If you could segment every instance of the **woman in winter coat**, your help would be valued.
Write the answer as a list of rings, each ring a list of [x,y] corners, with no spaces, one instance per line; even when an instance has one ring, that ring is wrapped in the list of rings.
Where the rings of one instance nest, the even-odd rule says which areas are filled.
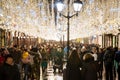
[[[90,54],[92,53],[86,53],[83,57],[84,63],[82,67],[82,71],[81,76],[82,76],[82,80],[97,80],[97,64],[94,60],[94,57]]]
[[[80,61],[80,57],[76,49],[74,49],[71,53],[71,54],[68,59],[67,68],[67,80],[81,80],[80,71],[80,65],[81,65]]]

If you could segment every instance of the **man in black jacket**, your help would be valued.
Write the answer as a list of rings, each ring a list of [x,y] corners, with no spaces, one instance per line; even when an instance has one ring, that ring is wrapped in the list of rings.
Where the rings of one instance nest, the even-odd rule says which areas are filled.
[[[11,55],[7,55],[5,58],[5,61],[3,65],[1,66],[0,71],[0,80],[20,80],[20,75],[19,70],[17,66],[17,65],[14,64],[14,61],[12,56]]]
[[[108,47],[105,52],[104,56],[103,57],[105,68],[105,70],[106,80],[113,80],[113,67],[114,59],[114,55],[113,48],[112,47]]]

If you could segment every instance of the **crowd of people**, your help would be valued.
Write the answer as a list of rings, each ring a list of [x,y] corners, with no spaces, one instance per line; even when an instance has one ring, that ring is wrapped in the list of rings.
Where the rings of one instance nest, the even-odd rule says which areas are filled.
[[[39,52],[38,48],[32,47],[29,51],[28,49],[24,47],[18,48],[18,46],[16,45],[12,46],[14,47],[10,47],[8,48],[2,47],[0,50],[0,80],[35,80],[33,79],[39,80],[40,78],[40,68],[41,54]]]
[[[120,74],[120,70],[119,72],[120,66],[119,64],[120,60],[120,56],[117,55],[120,55],[120,52],[117,47],[114,47],[114,48],[110,46],[106,48],[100,48],[100,46],[96,45],[81,45],[83,46],[79,47],[78,46],[74,48],[71,48],[74,50],[71,50],[71,51],[68,58],[67,67],[64,73],[65,73],[66,76],[65,80],[94,80],[114,80],[118,79],[119,80]],[[105,72],[105,74],[103,74],[103,69]],[[104,76],[105,78],[102,77]],[[119,76],[116,76],[117,75]]]
[[[54,67],[53,67],[54,69],[59,68],[61,72],[62,70],[62,65],[63,53],[61,47],[56,46],[56,44],[50,44],[52,45],[48,44],[50,45],[43,43],[45,44],[42,44],[35,46],[26,47],[26,45],[20,47],[16,45],[15,45],[11,47],[1,47],[0,50],[0,80],[8,80],[8,79],[6,79],[9,74],[12,74],[10,73],[8,74],[7,72],[5,74],[3,67],[4,69],[4,65],[7,64],[6,61],[7,56],[11,56],[12,60],[11,64],[12,62],[13,65],[8,64],[10,65],[8,66],[11,66],[11,68],[15,68],[12,66],[15,65],[16,65],[17,70],[18,70],[16,74],[19,74],[19,76],[20,80],[35,80],[33,79],[38,80],[40,80],[40,67],[42,67],[42,71],[43,75],[45,73],[46,75],[46,71],[48,63],[50,60],[54,62]],[[9,79],[10,80],[19,80],[19,79],[13,79],[15,78],[14,76],[16,75],[12,76],[12,79]],[[7,68],[5,68],[6,70],[7,71]],[[6,77],[4,77],[5,75]],[[54,71],[55,73],[55,70]]]
[[[118,80],[120,79],[120,52],[117,47],[114,47],[114,48],[110,46],[106,48],[102,48],[98,45],[94,44],[88,44],[76,43],[72,43],[70,44],[69,53],[67,53],[67,47],[58,43],[42,43],[36,46],[32,46],[28,47],[24,46],[18,47],[20,46],[15,45],[12,47],[1,47],[0,50],[0,80],[40,80],[40,67],[42,67],[42,73],[45,74],[46,72],[47,66],[49,61],[52,61],[53,64],[54,74],[57,68],[59,71],[57,72],[63,73],[63,80],[102,80],[103,74],[102,74],[104,69],[105,73],[105,80],[115,80],[116,76],[117,78]],[[64,67],[63,67],[65,63],[66,63],[65,69]],[[119,76],[117,77],[116,75],[117,75]]]

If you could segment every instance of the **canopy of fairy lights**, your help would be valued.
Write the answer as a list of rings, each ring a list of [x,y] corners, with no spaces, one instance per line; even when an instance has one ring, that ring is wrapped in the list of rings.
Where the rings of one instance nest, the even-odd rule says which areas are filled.
[[[55,4],[57,0],[0,0],[0,28],[6,29],[6,30],[22,32],[26,34],[27,35],[38,37],[50,40],[55,40],[60,39],[63,35],[66,40],[67,34],[67,19],[59,15],[56,9]],[[80,0],[84,3],[83,4],[81,11],[80,11],[78,16],[74,16],[74,17],[70,19],[70,39],[82,38],[85,37],[107,33],[117,34],[120,26],[120,0]],[[65,5],[65,7],[63,11],[62,10],[62,14],[67,15],[67,1],[69,0],[63,0]],[[70,13],[71,15],[75,13],[73,9],[72,4],[74,0],[70,0]]]

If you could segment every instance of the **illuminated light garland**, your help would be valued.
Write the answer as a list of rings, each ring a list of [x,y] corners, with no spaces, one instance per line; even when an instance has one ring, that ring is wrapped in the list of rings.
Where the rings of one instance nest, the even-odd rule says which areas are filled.
[[[67,34],[66,29],[67,25],[67,21],[65,18],[58,16],[57,26],[56,24],[55,26],[55,16],[56,18],[54,11],[55,13],[55,6],[54,1],[56,0],[51,0],[51,2],[48,2],[48,0],[1,0],[0,3],[0,28],[7,29],[14,31],[22,32],[28,35],[43,38],[49,40],[49,39],[56,40],[60,40],[57,33],[61,33],[60,36],[62,36],[64,35],[66,41],[67,37]],[[84,3],[83,7],[81,11],[78,16],[71,19],[70,20],[70,39],[81,38],[90,36],[95,35],[99,35],[107,32],[108,33],[118,34],[118,29],[120,25],[120,1],[118,0],[83,0],[82,2]],[[72,6],[72,4],[71,3],[70,14],[74,13]],[[63,12],[63,14],[67,14],[67,7]],[[67,0],[64,0],[64,3],[67,4]],[[72,0],[69,2],[72,3]],[[55,27],[58,26],[60,27]]]

